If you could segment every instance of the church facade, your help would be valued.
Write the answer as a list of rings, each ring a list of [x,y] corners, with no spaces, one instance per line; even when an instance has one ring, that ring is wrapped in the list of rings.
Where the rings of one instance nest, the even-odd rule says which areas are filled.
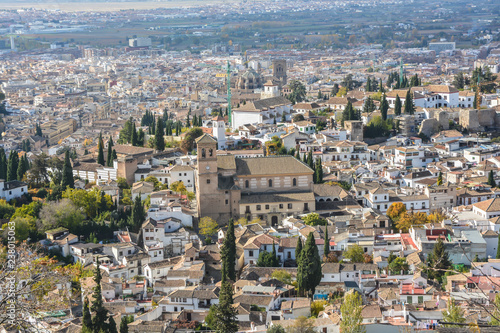
[[[196,140],[197,148],[197,161],[196,184],[197,206],[199,218],[208,216],[214,219],[221,225],[225,224],[230,218],[237,219],[244,216],[248,221],[259,218],[268,225],[278,225],[283,218],[293,215],[309,213],[315,209],[315,199],[313,189],[313,170],[307,165],[291,156],[280,156],[245,158],[239,158],[232,155],[218,155],[216,149],[217,141],[207,133]]]

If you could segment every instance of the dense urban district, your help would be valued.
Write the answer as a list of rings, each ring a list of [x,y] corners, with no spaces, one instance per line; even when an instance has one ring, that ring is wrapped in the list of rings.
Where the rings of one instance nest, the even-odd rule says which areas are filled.
[[[500,4],[496,1],[399,2],[389,1],[314,1],[232,2],[152,9],[80,11],[27,8],[0,10],[0,332],[183,333],[198,332],[323,333],[500,332]]]

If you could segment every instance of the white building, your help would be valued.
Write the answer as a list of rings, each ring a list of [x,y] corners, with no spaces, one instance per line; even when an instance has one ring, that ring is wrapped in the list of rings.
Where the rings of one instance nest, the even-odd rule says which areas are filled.
[[[416,107],[429,108],[452,107],[459,107],[459,90],[452,86],[442,85],[430,85],[423,87],[415,87],[411,88],[412,92],[413,102]],[[390,107],[394,108],[396,97],[399,96],[402,107],[404,104],[406,99],[407,89],[399,89],[390,91],[385,95]]]
[[[279,122],[283,114],[287,120],[290,120],[290,116],[292,108],[292,103],[287,99],[278,95],[277,97],[268,98],[251,102],[246,102],[246,104],[242,105],[238,108],[232,110],[232,128],[237,129],[241,126],[248,124],[274,124],[274,117]]]
[[[224,118],[220,117],[222,116],[216,116],[212,121],[213,126],[213,130],[212,135],[216,138],[217,142],[217,148],[221,150],[225,149],[227,148],[225,130],[225,123]]]
[[[26,183],[17,180],[5,182],[7,181],[0,179],[0,198],[8,202],[9,201],[13,199],[21,197],[23,195],[28,193],[28,187]]]

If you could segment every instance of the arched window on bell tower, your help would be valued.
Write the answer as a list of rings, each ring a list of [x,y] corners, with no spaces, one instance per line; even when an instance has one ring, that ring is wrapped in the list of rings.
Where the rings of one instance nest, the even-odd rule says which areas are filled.
[[[207,157],[206,156],[205,148],[202,148],[201,153],[201,157],[203,158]]]
[[[212,157],[213,155],[213,149],[210,148],[209,151],[209,157]]]

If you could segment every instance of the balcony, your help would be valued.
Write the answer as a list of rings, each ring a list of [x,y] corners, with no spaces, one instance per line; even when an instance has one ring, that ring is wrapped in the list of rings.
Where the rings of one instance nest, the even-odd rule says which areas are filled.
[[[205,302],[199,302],[198,307],[198,308],[203,309],[209,309],[211,305],[209,300],[208,304]]]

